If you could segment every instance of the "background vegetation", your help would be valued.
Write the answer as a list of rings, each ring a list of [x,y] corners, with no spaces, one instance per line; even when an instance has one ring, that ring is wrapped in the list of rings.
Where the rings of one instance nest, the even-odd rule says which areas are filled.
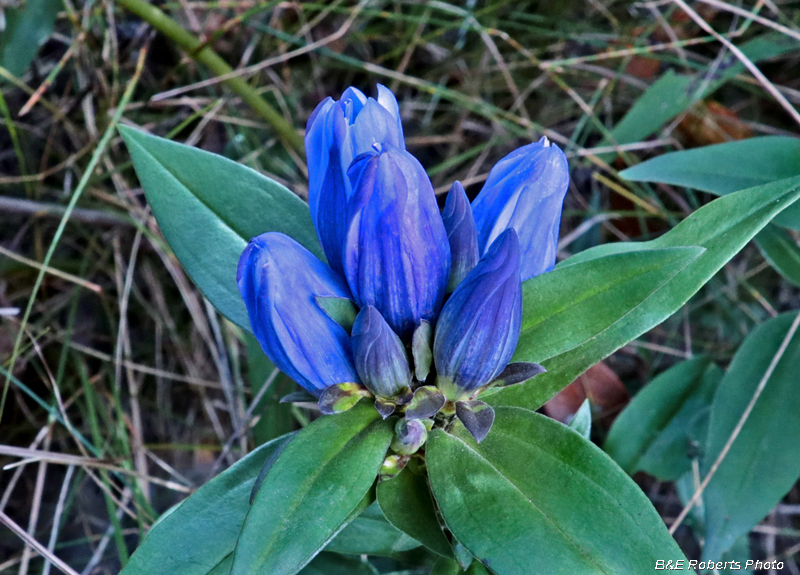
[[[300,135],[315,104],[352,84],[373,95],[376,81],[393,88],[400,102],[408,146],[427,169],[438,193],[459,178],[474,197],[495,161],[516,147],[547,134],[571,159],[572,183],[566,200],[560,249],[562,258],[600,243],[656,238],[713,197],[674,186],[633,183],[620,179],[617,171],[663,152],[764,135],[797,135],[800,124],[800,5],[789,2],[724,3],[717,0],[627,3],[606,0],[421,2],[368,0],[321,3],[181,0],[152,6],[135,0],[29,0],[0,7],[0,130],[0,465],[0,573],[50,573],[57,557],[78,573],[116,573],[160,514],[260,443],[307,422],[312,413],[276,401],[295,387],[272,369],[254,342],[216,312],[197,291],[167,247],[148,208],[115,124],[133,126],[226,156],[272,176],[305,198],[307,176]],[[568,422],[587,395],[593,404],[593,439],[602,444],[614,417],[645,382],[684,359],[704,353],[725,368],[742,341],[758,325],[784,311],[800,309],[800,234],[785,230],[784,249],[766,258],[754,244],[745,249],[672,319],[589,371],[545,408],[549,415]],[[754,558],[785,560],[785,573],[800,574],[800,492],[796,487],[749,536]],[[669,525],[683,508],[674,484],[640,473],[635,476]],[[686,524],[675,535],[689,557],[698,555],[698,541]],[[757,63],[761,78],[747,69]]]

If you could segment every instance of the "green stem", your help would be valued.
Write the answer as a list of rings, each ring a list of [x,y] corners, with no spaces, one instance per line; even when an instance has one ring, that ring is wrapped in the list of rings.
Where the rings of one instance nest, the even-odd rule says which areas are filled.
[[[207,45],[183,28],[158,8],[143,0],[117,0],[118,3],[147,22],[155,29],[167,36],[182,48],[189,56],[205,65],[217,76],[223,76],[235,71]],[[251,108],[268,122],[278,133],[282,141],[300,154],[304,155],[304,139],[270,104],[266,102],[256,90],[240,77],[231,77],[223,82],[244,100]]]

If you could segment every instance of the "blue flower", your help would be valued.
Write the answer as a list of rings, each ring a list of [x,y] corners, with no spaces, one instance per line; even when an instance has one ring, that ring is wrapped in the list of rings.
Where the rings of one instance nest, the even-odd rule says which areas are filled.
[[[328,98],[319,104],[308,120],[305,139],[309,176],[309,200],[311,215],[328,262],[335,271],[342,273],[342,250],[347,222],[347,199],[351,194],[351,186],[346,174],[349,167],[355,157],[371,150],[374,143],[389,145],[405,149],[402,125],[396,100],[392,92],[383,86],[378,85],[378,99],[367,98],[361,91],[351,87],[346,90],[339,101]]]
[[[345,329],[328,316],[316,301],[316,297],[331,297],[350,298],[350,293],[345,281],[294,240],[281,233],[269,232],[252,239],[240,258],[237,273],[237,283],[248,310],[253,332],[266,354],[279,369],[291,377],[307,390],[316,395],[329,386],[340,383],[360,381],[355,368],[350,338]]]
[[[348,203],[349,226],[345,240],[344,261],[345,275],[356,302],[361,306],[374,305],[394,331],[403,339],[408,339],[422,319],[433,323],[441,306],[450,270],[450,251],[447,236],[430,180],[419,162],[405,150],[387,146],[380,150],[361,155],[354,161],[349,173],[354,186],[353,194]]]
[[[541,140],[518,149],[506,156],[493,167],[483,188],[472,204],[481,253],[486,253],[493,241],[507,229],[513,228],[519,237],[521,260],[521,276],[524,280],[552,269],[555,263],[563,201],[569,185],[569,173],[567,159],[562,151],[543,137]]]
[[[512,357],[520,335],[522,306],[520,270],[520,250],[516,232],[509,228],[497,238],[477,265],[459,285],[444,305],[435,330],[433,354],[437,372],[437,385],[451,401],[461,399],[495,379],[506,366]]]
[[[253,332],[267,355],[280,369],[318,397],[324,389],[341,394],[355,390],[356,399],[371,392],[382,415],[415,413],[414,402],[425,393],[442,394],[415,377],[436,373],[436,385],[450,400],[461,401],[492,382],[508,364],[519,339],[522,307],[521,280],[546,271],[554,265],[562,203],[569,182],[565,155],[545,139],[514,151],[494,166],[484,187],[471,206],[461,183],[453,183],[441,214],[433,188],[421,164],[406,150],[397,102],[389,90],[379,85],[377,99],[368,98],[356,88],[348,88],[339,101],[323,100],[309,120],[306,135],[309,176],[309,208],[329,265],[320,261],[291,238],[279,233],[266,233],[252,240],[240,258],[237,282],[248,311]],[[424,438],[415,423],[398,431],[398,454],[417,448]],[[332,302],[320,298],[341,298],[349,300]],[[404,437],[414,445],[401,444]]]
[[[452,186],[448,194],[442,216],[448,237],[451,255],[451,268],[447,291],[452,292],[464,278],[475,266],[479,259],[478,237],[471,207],[464,189],[461,183],[456,181]]]
[[[356,370],[367,389],[378,397],[393,397],[411,385],[412,377],[403,343],[386,322],[374,306],[365,306],[358,315],[352,329],[352,341]]]

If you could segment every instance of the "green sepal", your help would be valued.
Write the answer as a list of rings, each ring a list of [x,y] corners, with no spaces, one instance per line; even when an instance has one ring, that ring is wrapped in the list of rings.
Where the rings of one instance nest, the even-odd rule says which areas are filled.
[[[321,412],[326,415],[338,414],[347,411],[356,405],[362,398],[371,396],[370,392],[358,383],[348,382],[330,386],[323,391],[319,399],[318,405]]]
[[[481,443],[491,429],[495,416],[494,410],[487,404],[478,400],[473,400],[469,401],[460,401],[456,403],[456,414],[458,418],[478,443]]]
[[[381,480],[388,480],[400,474],[407,465],[410,457],[406,455],[393,454],[386,457],[381,467],[379,474]]]
[[[441,408],[445,405],[446,401],[444,394],[433,386],[423,386],[416,389],[412,398],[406,409],[406,419],[413,420],[430,418],[437,414]]]
[[[319,400],[315,396],[304,390],[293,392],[281,397],[278,403],[315,403]]]
[[[425,381],[429,375],[432,361],[433,328],[429,322],[422,320],[420,324],[413,333],[412,342],[412,354],[414,362],[415,374],[417,380],[421,382]]]
[[[537,363],[529,362],[514,362],[508,364],[504,370],[500,374],[492,383],[492,386],[505,387],[524,382],[538,375],[547,371],[543,366]]]
[[[591,407],[588,399],[586,399],[575,414],[569,424],[569,427],[579,433],[588,440],[591,436],[592,416]]]
[[[395,412],[397,406],[395,402],[389,399],[385,398],[375,398],[375,407],[376,409],[383,419],[385,419],[390,416]]]

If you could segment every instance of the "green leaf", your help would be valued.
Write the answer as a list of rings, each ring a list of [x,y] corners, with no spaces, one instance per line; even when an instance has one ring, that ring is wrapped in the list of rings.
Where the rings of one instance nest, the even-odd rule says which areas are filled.
[[[254,481],[268,458],[286,440],[283,436],[263,445],[204,485],[152,528],[123,570],[121,575],[151,575],[155,573],[170,573],[178,575],[208,575],[234,551],[239,532],[249,508],[248,500]]]
[[[357,310],[354,304],[350,299],[346,298],[330,296],[319,296],[315,298],[318,306],[324,310],[328,316],[344,328],[349,334],[357,316]]]
[[[204,295],[218,310],[232,321],[249,331],[250,325],[245,307],[236,284],[236,273],[239,257],[251,238],[269,231],[282,232],[292,237],[318,257],[323,257],[311,220],[307,204],[282,185],[247,167],[220,156],[121,126],[120,131],[128,147],[138,176],[154,214],[167,241],[186,271]]]
[[[392,438],[392,421],[381,420],[371,404],[362,404],[342,414],[321,417],[302,430],[288,445],[267,476],[245,520],[235,551],[232,575],[250,575],[266,573],[273,575],[294,575],[320,551],[348,522],[372,486]]]
[[[790,233],[773,225],[767,225],[755,238],[755,242],[765,259],[788,281],[800,288],[800,248],[795,240],[791,237]]]
[[[378,571],[368,563],[358,558],[350,557],[346,557],[333,553],[322,552],[304,568],[299,575],[378,575]]]
[[[400,530],[406,533],[436,553],[445,557],[453,557],[453,551],[450,543],[441,528],[435,511],[434,502],[425,477],[406,468],[396,477],[379,483],[377,490],[377,500],[387,520]]]
[[[800,175],[800,139],[786,136],[765,136],[661,155],[620,172],[623,178],[634,181],[658,182],[687,187],[719,195],[725,195],[744,189]],[[800,229],[800,204],[795,204],[776,217],[775,223],[795,229]]]
[[[662,480],[674,481],[691,469],[691,460],[699,455],[698,446],[692,447],[692,441],[704,446],[710,404],[723,372],[707,357],[698,357],[678,364],[655,378],[640,391],[616,419],[609,433],[604,446],[605,451],[630,475],[641,469]]]
[[[566,260],[562,265],[576,263],[617,253],[685,246],[703,246],[706,251],[638,306],[632,309],[620,320],[578,347],[542,362],[548,371],[525,383],[502,389],[490,397],[480,396],[493,405],[516,405],[533,409],[539,407],[588,368],[663,321],[679,309],[729,260],[778,213],[800,197],[800,176],[724,196],[697,210],[674,228],[659,238],[648,242],[625,242],[603,245],[584,251]],[[517,361],[535,361],[536,357],[518,353]]]
[[[403,552],[420,547],[420,543],[391,524],[384,516],[376,501],[348,525],[326,546],[326,550],[332,552],[353,555],[360,555],[364,554],[373,556],[392,557]]]
[[[591,340],[608,328],[621,321],[684,268],[699,257],[704,250],[698,247],[673,247],[668,249],[632,252],[612,255],[569,265],[572,258],[551,272],[534,277],[523,283],[523,315],[520,339],[512,361],[541,362],[575,348]]]
[[[25,72],[36,55],[41,45],[45,43],[52,33],[59,12],[62,8],[62,2],[58,0],[27,0],[18,8],[5,8],[6,25],[0,36],[0,65],[15,76],[21,76]]]
[[[652,135],[663,125],[679,115],[696,102],[710,95],[726,82],[744,71],[744,65],[737,60],[733,60],[716,79],[709,80],[709,70],[702,70],[692,76],[676,74],[670,69],[644,92],[611,132],[612,140],[619,144],[624,144],[642,141]],[[743,44],[740,49],[751,61],[756,62],[799,50],[797,42],[778,33],[767,33]],[[613,154],[601,154],[606,160],[613,159]],[[611,140],[605,138],[601,145],[609,145]]]
[[[800,418],[800,394],[798,390],[798,366],[800,362],[800,331],[795,334],[775,368],[741,431],[704,492],[706,535],[703,557],[715,561],[741,537],[766,516],[792,487],[800,475]],[[796,316],[795,312],[776,317],[760,325],[749,334],[737,352],[713,400],[708,430],[707,451],[700,474],[704,477],[727,442],[770,365]]]
[[[680,559],[682,553],[668,532],[661,518],[639,487],[601,450],[567,427],[542,415],[521,408],[499,408],[493,430],[479,446],[459,424],[450,434],[440,430],[433,431],[427,450],[427,461],[432,490],[448,527],[463,545],[497,575],[528,575],[535,573],[574,575],[626,575],[652,572],[657,559]]]

